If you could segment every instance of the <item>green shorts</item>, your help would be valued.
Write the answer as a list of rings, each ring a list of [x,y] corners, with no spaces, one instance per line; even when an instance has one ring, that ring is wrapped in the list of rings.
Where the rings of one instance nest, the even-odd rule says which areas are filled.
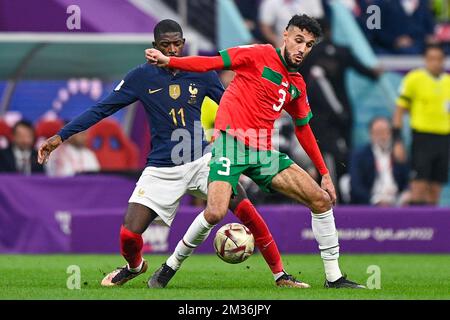
[[[212,148],[212,157],[210,164],[209,181],[225,181],[231,184],[234,194],[237,194],[237,186],[241,173],[252,179],[263,191],[271,193],[275,191],[271,187],[271,183],[274,176],[294,163],[286,154],[273,150],[256,150],[246,145],[234,137],[222,131],[214,142]]]

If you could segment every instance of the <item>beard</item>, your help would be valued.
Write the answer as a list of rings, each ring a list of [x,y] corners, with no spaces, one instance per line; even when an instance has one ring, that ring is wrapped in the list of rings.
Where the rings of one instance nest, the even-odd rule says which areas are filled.
[[[284,58],[289,68],[296,69],[300,68],[300,66],[303,60],[299,62],[294,61],[291,59],[291,55],[289,53],[287,49],[285,49]],[[303,56],[302,58],[304,58]]]

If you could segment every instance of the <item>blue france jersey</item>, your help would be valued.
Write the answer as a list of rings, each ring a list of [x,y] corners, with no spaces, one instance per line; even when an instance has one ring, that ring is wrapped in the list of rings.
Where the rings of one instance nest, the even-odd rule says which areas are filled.
[[[168,167],[179,165],[193,161],[201,157],[208,143],[204,139],[204,134],[200,123],[202,102],[206,96],[219,103],[224,90],[216,72],[199,73],[187,72],[179,72],[174,75],[169,70],[148,64],[143,64],[130,71],[127,75],[117,86],[110,95],[67,124],[58,134],[65,140],[74,134],[87,129],[104,118],[133,103],[139,99],[144,105],[151,130],[151,150],[147,160],[147,166]]]

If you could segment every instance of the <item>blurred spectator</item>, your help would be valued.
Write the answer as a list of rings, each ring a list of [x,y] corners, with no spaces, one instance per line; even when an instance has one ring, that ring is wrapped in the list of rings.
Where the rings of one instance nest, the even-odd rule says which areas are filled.
[[[355,204],[369,204],[383,206],[391,206],[399,204],[404,201],[400,196],[401,192],[404,191],[408,183],[408,167],[405,158],[398,161],[393,157],[392,144],[392,129],[389,121],[386,118],[378,117],[372,120],[370,124],[370,134],[371,142],[355,151],[352,157],[350,169],[351,177],[351,202]]]
[[[96,172],[100,170],[100,165],[94,152],[87,147],[87,130],[71,136],[67,141],[67,143],[62,145],[54,151],[52,156],[47,163],[45,168],[48,175],[60,177],[69,176],[73,176],[79,173],[88,172]]]
[[[279,46],[283,43],[280,37],[285,29],[289,20],[290,20],[293,15],[301,13],[316,18],[323,18],[325,15],[325,1],[321,0],[262,0],[260,9],[259,20],[261,31],[267,41],[275,46]]]
[[[261,32],[258,22],[259,11],[261,0],[234,0],[245,22],[247,28],[251,33],[254,39],[255,40],[251,42],[265,42],[265,39]]]
[[[365,33],[365,34],[371,44],[373,41],[372,36],[372,30],[368,30],[367,21],[368,23],[370,17],[373,15],[373,11],[367,11],[369,7],[377,3],[380,0],[356,0],[354,9],[352,11],[357,21],[361,28]]]
[[[10,126],[2,119],[0,117],[0,149],[4,149],[8,147],[10,142],[12,138],[12,130]]]
[[[437,41],[442,44],[447,54],[450,54],[450,0],[433,0],[433,9],[436,19],[438,23],[435,30],[435,36]]]
[[[91,150],[93,150],[98,160],[103,171],[132,171],[139,168],[139,151],[137,146],[125,133],[119,122],[111,118],[104,119],[93,126],[88,130],[87,144]]]
[[[38,172],[43,172],[43,166],[37,163],[37,151],[33,149],[35,138],[34,128],[30,122],[23,120],[15,124],[12,130],[12,138],[11,145],[7,148],[0,151],[0,172],[18,172],[27,175]]]
[[[450,0],[432,0],[432,4],[433,12],[437,21],[444,22],[450,22]]]
[[[397,158],[405,157],[405,149],[401,139],[401,132],[404,114],[409,111],[410,115],[410,125],[412,132],[411,163],[412,167],[411,186],[411,204],[430,204],[435,205],[439,202],[442,186],[448,181],[449,167],[450,135],[450,75],[445,73],[444,68],[445,55],[441,47],[437,45],[429,45],[425,52],[425,69],[420,68],[409,72],[403,80],[394,117],[394,137],[396,142],[394,146],[394,152]]]
[[[311,52],[300,67],[300,72],[306,80],[308,91],[308,99],[314,115],[310,122],[312,128],[317,139],[335,185],[339,185],[340,178],[347,173],[347,167],[352,141],[353,114],[345,85],[345,73],[351,67],[361,74],[375,80],[381,73],[381,69],[370,69],[361,64],[348,48],[334,44],[331,39],[331,30],[327,21],[322,19],[321,23],[324,34],[324,39]]]
[[[373,42],[374,48],[377,53],[404,54],[421,54],[426,44],[434,41],[434,23],[429,0],[379,0],[376,4],[380,7],[381,17],[381,28],[373,31]]]
[[[64,121],[60,119],[56,118],[53,119],[49,118],[41,118],[35,125],[36,141],[35,146],[37,147],[41,145],[43,141],[56,134],[64,125]]]

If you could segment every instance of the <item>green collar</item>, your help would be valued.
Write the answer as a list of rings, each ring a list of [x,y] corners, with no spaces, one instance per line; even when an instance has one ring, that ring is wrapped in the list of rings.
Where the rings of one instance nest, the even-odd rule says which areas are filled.
[[[289,72],[298,72],[298,69],[294,68],[289,68],[285,60],[281,54],[281,48],[276,48],[276,51],[282,63]]]

